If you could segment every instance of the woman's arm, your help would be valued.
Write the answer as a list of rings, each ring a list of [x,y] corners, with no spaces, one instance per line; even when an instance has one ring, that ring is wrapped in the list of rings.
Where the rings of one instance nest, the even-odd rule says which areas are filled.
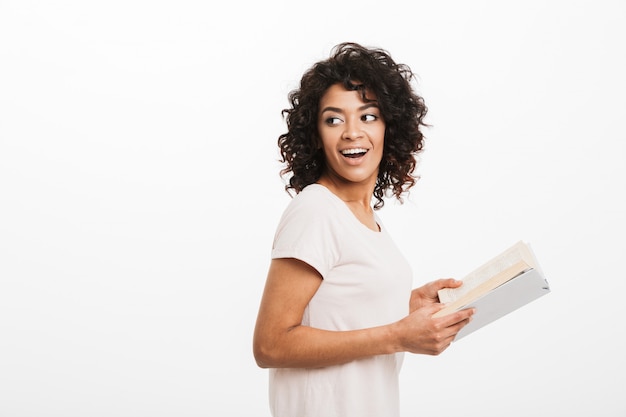
[[[434,320],[431,316],[443,306],[439,304],[433,304],[418,309],[398,322],[387,325],[365,329],[349,331],[328,331],[301,325],[304,310],[322,282],[322,278],[316,270],[304,262],[290,258],[272,260],[254,331],[253,350],[258,365],[263,368],[278,367],[296,368],[319,367],[341,364],[360,358],[403,351],[438,355],[449,346],[456,334],[468,321],[473,311],[468,310],[455,313]]]

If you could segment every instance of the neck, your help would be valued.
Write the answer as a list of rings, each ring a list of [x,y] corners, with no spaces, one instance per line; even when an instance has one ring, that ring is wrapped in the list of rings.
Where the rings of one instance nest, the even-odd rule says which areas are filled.
[[[375,179],[366,183],[356,183],[343,181],[324,174],[317,182],[317,183],[326,187],[343,201],[352,205],[360,206],[365,209],[371,210],[371,203],[375,186]]]
[[[325,187],[343,201],[361,223],[370,229],[376,232],[380,232],[380,227],[376,221],[371,202],[373,195],[374,185],[366,186],[362,184],[341,182],[333,181],[328,177],[322,177],[317,183]]]

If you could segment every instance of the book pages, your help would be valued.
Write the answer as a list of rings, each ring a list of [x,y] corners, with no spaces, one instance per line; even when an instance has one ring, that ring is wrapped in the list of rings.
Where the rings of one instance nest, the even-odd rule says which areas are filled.
[[[521,241],[508,249],[481,266],[470,273],[462,279],[463,285],[457,288],[447,288],[440,290],[438,294],[441,303],[450,303],[462,297],[478,286],[521,261],[525,263],[531,268],[537,268],[537,263],[533,253],[528,245]]]

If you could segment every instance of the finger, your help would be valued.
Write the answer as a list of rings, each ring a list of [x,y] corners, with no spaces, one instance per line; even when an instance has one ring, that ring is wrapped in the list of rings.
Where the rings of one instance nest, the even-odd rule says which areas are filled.
[[[456,288],[462,285],[462,281],[457,280],[453,278],[443,278],[432,282],[432,287],[431,287],[435,293],[439,290],[445,288]]]
[[[460,280],[457,280],[452,278],[448,278],[443,280],[444,288],[446,287],[451,288],[456,288],[462,285],[464,283]]]
[[[466,315],[467,318],[471,320],[471,319],[474,315],[476,313],[476,309],[474,308],[469,308],[459,311],[460,314],[462,314]]]
[[[475,312],[475,308],[467,308],[469,309],[464,309],[444,316],[440,318],[445,321],[445,326],[451,326],[456,324],[464,320],[468,320],[472,317]],[[441,304],[439,305],[445,306],[445,304]]]
[[[456,336],[457,332],[452,332],[454,333],[451,333],[437,344],[433,349],[433,354],[435,355],[439,355],[449,347],[450,347]]]
[[[445,307],[445,304],[439,303],[432,303],[423,307],[424,311],[428,313],[428,314],[432,316],[433,315]],[[443,316],[446,317],[448,316]]]
[[[455,334],[458,333],[458,332],[472,321],[472,317],[469,317],[465,319],[458,322],[452,326],[455,330]]]

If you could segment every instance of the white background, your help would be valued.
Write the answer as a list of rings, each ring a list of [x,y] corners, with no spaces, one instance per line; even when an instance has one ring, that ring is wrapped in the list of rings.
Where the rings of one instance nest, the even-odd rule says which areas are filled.
[[[276,139],[285,129],[280,113],[303,71],[343,40],[382,47],[417,73],[419,90],[429,106],[427,141],[418,172],[422,177],[403,206],[389,201],[380,215],[413,266],[416,286],[438,277],[460,277],[521,238],[532,244],[552,287],[552,293],[460,341],[438,357],[406,355],[402,378],[402,416],[626,416],[626,371],[624,237],[626,233],[626,1],[345,1],[292,2],[118,1],[0,1],[0,417],[73,416],[267,416],[267,371],[256,367],[251,351],[251,337],[276,223],[289,198],[278,175]]]

